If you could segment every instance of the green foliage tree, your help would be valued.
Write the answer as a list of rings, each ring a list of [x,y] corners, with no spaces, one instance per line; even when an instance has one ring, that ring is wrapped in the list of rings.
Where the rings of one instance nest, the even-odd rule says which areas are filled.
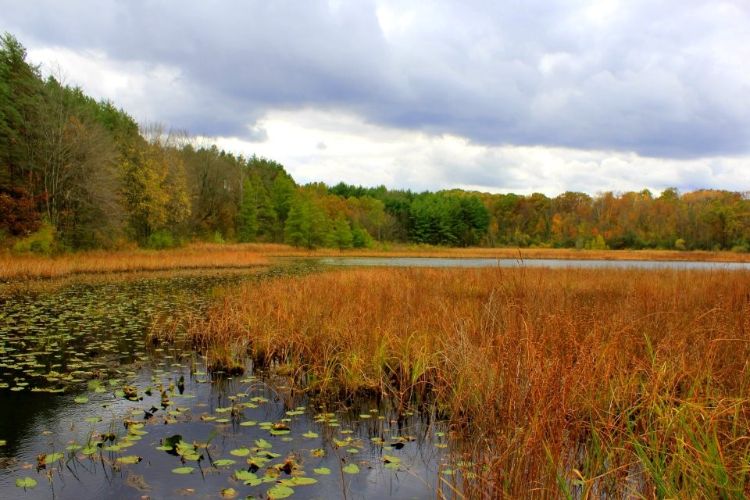
[[[277,217],[279,227],[284,227],[287,218],[291,208],[292,201],[295,195],[296,187],[293,180],[289,176],[284,173],[279,173],[275,178],[271,187],[270,196],[274,211]]]
[[[353,244],[353,235],[348,221],[341,215],[334,221],[333,231],[334,245],[340,249],[345,249],[352,248]]]
[[[312,248],[324,246],[333,246],[335,240],[330,222],[323,210],[307,194],[300,194],[292,200],[285,225],[285,241],[294,246]]]
[[[245,179],[243,189],[242,201],[239,213],[238,230],[238,239],[242,242],[250,242],[255,240],[258,230],[258,220],[257,197],[256,189],[250,179]]]
[[[6,243],[55,240],[48,247],[86,248],[107,246],[122,239],[126,225],[130,237],[141,245],[169,246],[189,236],[213,241],[234,240],[286,241],[299,246],[365,247],[377,240],[459,246],[480,245],[546,246],[588,248],[657,248],[746,250],[750,245],[750,193],[702,189],[684,194],[671,187],[657,196],[648,191],[599,194],[595,197],[569,191],[551,199],[537,192],[530,195],[477,193],[458,190],[416,194],[410,191],[339,184],[329,187],[321,183],[298,186],[282,165],[271,159],[254,156],[245,159],[210,145],[200,147],[183,135],[165,132],[162,127],[141,128],[127,113],[110,102],[96,100],[54,78],[43,79],[38,68],[27,62],[26,49],[8,33],[0,36],[0,235]],[[43,227],[44,237],[28,239]]]

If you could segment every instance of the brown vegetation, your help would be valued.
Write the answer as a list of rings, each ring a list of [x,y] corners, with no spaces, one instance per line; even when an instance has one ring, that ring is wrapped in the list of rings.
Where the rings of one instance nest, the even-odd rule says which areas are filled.
[[[507,247],[501,248],[471,247],[465,248],[433,246],[429,245],[387,244],[377,245],[373,248],[340,250],[328,248],[322,248],[311,250],[279,244],[249,244],[248,247],[266,255],[277,257],[325,257],[329,256],[364,257],[421,257],[522,259],[607,260],[648,260],[673,261],[750,262],[750,253],[716,251],[635,250],[581,250],[566,248],[523,248]]]
[[[241,268],[268,264],[268,259],[251,248],[241,245],[195,244],[182,248],[167,250],[148,250],[140,249],[116,251],[93,251],[65,254],[54,257],[28,254],[14,255],[10,253],[0,254],[0,281],[43,278],[56,278],[75,274],[173,270],[182,269],[202,269]]]
[[[742,497],[750,491],[746,484],[750,446],[750,274],[743,272],[505,269],[376,269],[346,270],[244,285],[191,327],[192,338],[216,357],[249,351],[257,360],[282,363],[304,376],[308,389],[319,391],[377,391],[405,404],[431,400],[450,418],[457,437],[461,436],[476,465],[477,481],[464,485],[469,495],[548,496]]]
[[[424,245],[385,245],[370,249],[356,249],[344,250],[326,249],[308,250],[281,244],[224,244],[194,243],[181,248],[162,250],[133,249],[116,251],[101,250],[63,254],[53,257],[28,253],[16,254],[9,251],[0,252],[0,281],[60,277],[74,274],[188,269],[237,268],[267,264],[275,258],[366,257],[416,257],[527,259],[603,260],[654,260],[736,262],[750,262],[750,254],[723,252],[651,250],[583,250],[561,249],[476,248],[455,248]]]

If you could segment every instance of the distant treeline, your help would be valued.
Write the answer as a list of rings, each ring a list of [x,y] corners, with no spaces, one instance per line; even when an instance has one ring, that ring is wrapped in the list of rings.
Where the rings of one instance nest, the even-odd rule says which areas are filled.
[[[424,243],[437,245],[538,246],[597,248],[747,249],[750,244],[750,201],[747,193],[705,190],[682,194],[671,188],[654,197],[650,192],[591,195],[567,192],[553,198],[542,195],[489,194],[457,190],[423,193],[339,184],[332,187],[317,183],[299,186],[278,162],[254,156],[246,159],[220,150],[213,146],[199,147],[185,134],[177,134],[156,126],[142,128],[124,111],[105,101],[98,101],[51,77],[43,79],[38,68],[27,63],[25,49],[12,35],[0,37],[0,245],[44,252],[60,249],[111,248],[134,242],[142,246],[165,247],[191,240],[286,242],[296,246],[367,247],[375,241]]]

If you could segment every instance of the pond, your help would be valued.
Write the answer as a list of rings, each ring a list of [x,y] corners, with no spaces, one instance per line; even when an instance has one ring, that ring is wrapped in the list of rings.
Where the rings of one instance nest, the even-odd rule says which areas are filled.
[[[750,270],[750,263],[726,262],[680,261],[635,260],[533,259],[459,258],[407,257],[334,257],[320,259],[321,264],[333,266],[380,266],[403,267],[438,267],[442,268],[451,267],[471,268],[494,267],[537,267],[560,268],[592,268],[648,269],[703,270]]]
[[[78,279],[57,284],[0,291],[0,498],[170,498],[181,496],[188,498],[283,498],[290,495],[305,498],[435,498],[437,488],[450,488],[460,478],[460,466],[449,465],[450,444],[445,424],[429,409],[396,412],[387,401],[364,398],[347,401],[317,400],[293,388],[284,377],[255,369],[249,360],[244,374],[235,376],[208,372],[202,355],[174,344],[152,344],[147,333],[156,320],[199,312],[227,286],[258,277],[246,271],[175,276],[137,276],[94,280]]]

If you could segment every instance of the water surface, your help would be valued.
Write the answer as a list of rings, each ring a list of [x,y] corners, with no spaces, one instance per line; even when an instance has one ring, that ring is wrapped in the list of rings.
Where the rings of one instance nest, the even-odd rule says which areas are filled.
[[[256,371],[249,360],[244,375],[209,374],[203,356],[181,346],[148,342],[149,329],[185,314],[198,314],[228,287],[257,276],[244,272],[155,277],[146,275],[125,280],[76,280],[61,285],[0,293],[0,498],[59,499],[140,498],[216,498],[222,496],[280,498],[291,492],[303,498],[435,498],[438,484],[456,481],[460,474],[448,465],[449,442],[446,426],[429,409],[396,411],[387,400],[364,398],[343,401],[314,399],[293,388],[287,379],[266,371]]]
[[[449,268],[453,267],[470,268],[497,267],[513,268],[522,267],[564,268],[578,268],[653,269],[698,270],[750,270],[750,263],[724,262],[633,260],[535,259],[457,258],[409,257],[332,257],[320,259],[321,264],[333,266],[373,266],[396,267],[426,267]]]

